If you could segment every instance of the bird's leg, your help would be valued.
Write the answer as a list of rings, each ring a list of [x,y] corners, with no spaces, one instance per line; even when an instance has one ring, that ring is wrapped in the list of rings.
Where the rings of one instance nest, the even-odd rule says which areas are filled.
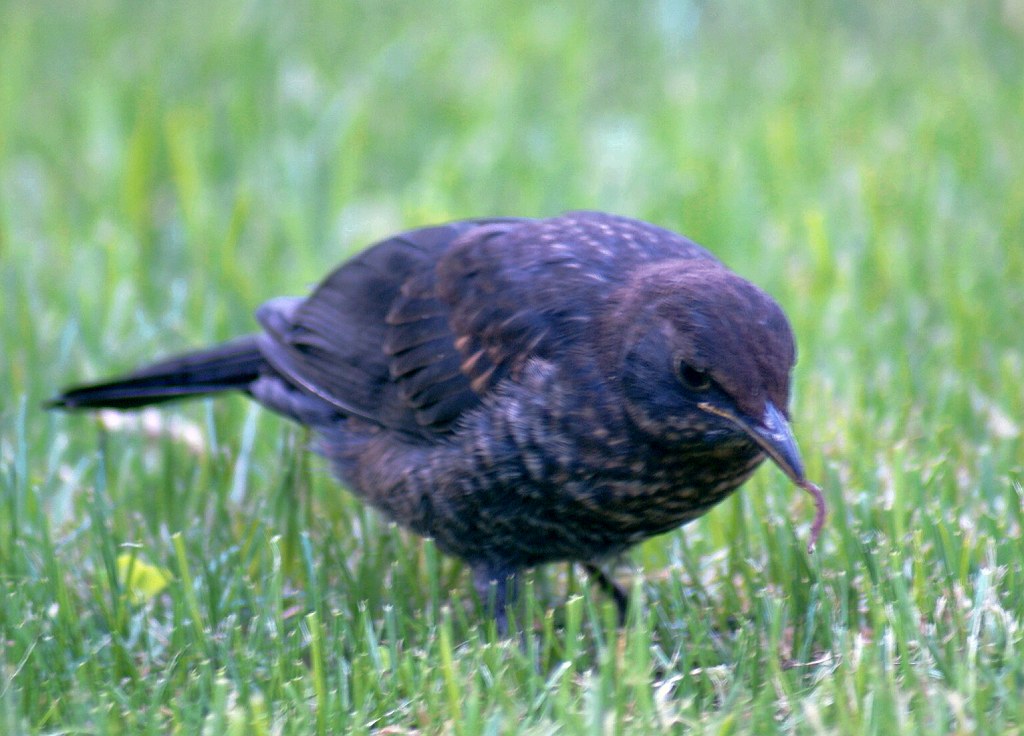
[[[591,581],[597,585],[602,591],[611,596],[617,608],[619,625],[623,626],[626,622],[628,609],[628,594],[625,589],[610,577],[597,565],[591,562],[581,564]]]
[[[518,590],[516,571],[507,567],[482,564],[473,567],[474,586],[480,599],[495,619],[498,636],[503,637],[508,634],[507,606],[516,601]]]

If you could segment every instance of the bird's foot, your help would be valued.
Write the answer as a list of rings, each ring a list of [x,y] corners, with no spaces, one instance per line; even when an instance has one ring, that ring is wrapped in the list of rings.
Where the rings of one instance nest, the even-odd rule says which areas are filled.
[[[479,565],[473,567],[474,586],[481,601],[494,618],[498,636],[505,638],[508,634],[508,624],[507,607],[516,601],[518,590],[516,571],[507,568],[487,565]]]
[[[616,606],[618,614],[618,622],[620,626],[625,625],[628,611],[628,593],[624,588],[608,575],[595,563],[588,562],[581,564],[591,581],[597,585],[600,589],[612,598]]]

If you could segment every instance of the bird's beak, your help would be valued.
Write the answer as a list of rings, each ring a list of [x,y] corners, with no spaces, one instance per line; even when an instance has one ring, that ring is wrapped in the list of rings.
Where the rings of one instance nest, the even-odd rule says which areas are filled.
[[[801,485],[806,482],[803,463],[797,443],[789,424],[784,415],[770,402],[766,402],[764,413],[758,422],[752,422],[705,402],[698,405],[703,410],[730,420],[746,432],[795,484]]]

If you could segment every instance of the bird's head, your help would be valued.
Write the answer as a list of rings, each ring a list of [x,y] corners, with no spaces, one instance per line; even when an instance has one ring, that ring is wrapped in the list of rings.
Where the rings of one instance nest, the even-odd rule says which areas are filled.
[[[793,334],[783,311],[765,292],[715,262],[678,261],[664,262],[639,271],[631,281],[619,313],[630,327],[620,332],[619,368],[627,411],[635,423],[655,441],[667,446],[701,444],[710,447],[753,442],[797,484],[805,482],[803,463],[788,421],[790,379],[796,356]]]

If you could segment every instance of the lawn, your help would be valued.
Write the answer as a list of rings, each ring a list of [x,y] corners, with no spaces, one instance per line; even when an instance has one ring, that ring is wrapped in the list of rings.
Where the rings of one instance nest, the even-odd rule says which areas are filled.
[[[617,1],[500,3],[495,0],[324,3],[0,0],[0,704],[0,734],[657,733],[1000,734],[1024,731],[1024,1],[902,3]],[[253,330],[252,309],[270,296],[304,293],[336,263],[377,239],[412,226],[481,215],[544,216],[576,208],[613,210],[686,233],[775,296],[790,315],[800,348],[792,413],[810,475],[824,487],[831,513],[816,553],[805,551],[814,506],[773,467],[764,466],[741,491],[693,525],[638,546],[617,572],[632,591],[629,623],[617,629],[611,603],[564,564],[530,574],[511,639],[500,639],[477,608],[467,569],[363,507],[330,479],[322,460],[303,451],[309,437],[240,397],[173,406],[145,416],[68,416],[43,411],[41,402],[65,384],[124,370],[147,358]]]

